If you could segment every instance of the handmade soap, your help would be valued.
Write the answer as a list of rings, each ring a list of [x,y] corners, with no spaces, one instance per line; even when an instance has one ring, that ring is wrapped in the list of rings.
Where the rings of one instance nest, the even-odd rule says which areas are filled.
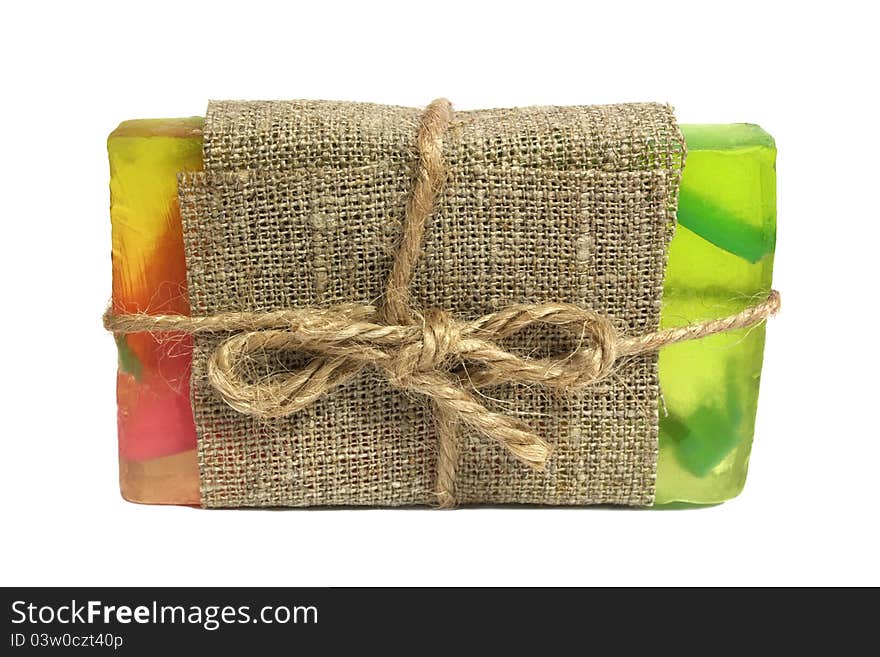
[[[771,284],[775,231],[775,148],[772,138],[756,125],[682,125],[689,153],[680,191],[677,231],[670,245],[660,325],[665,328],[732,314],[765,297]],[[718,503],[739,494],[745,480],[754,427],[764,339],[763,325],[670,346],[660,353],[661,406],[656,505],[680,502],[703,504]],[[109,136],[113,249],[113,308],[116,313],[188,314],[184,250],[177,198],[177,173],[202,168],[201,118],[126,121]],[[199,478],[189,387],[191,340],[187,335],[138,333],[118,336],[119,368],[117,380],[121,494],[128,500],[149,503],[198,504]]]

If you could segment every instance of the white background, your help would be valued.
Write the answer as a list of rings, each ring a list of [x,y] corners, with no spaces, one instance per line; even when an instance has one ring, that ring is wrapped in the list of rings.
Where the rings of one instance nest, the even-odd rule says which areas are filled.
[[[0,478],[0,583],[7,585],[91,584],[95,585],[630,584],[880,584],[877,532],[880,453],[877,338],[878,190],[877,20],[867,14],[870,3],[670,2],[401,2],[213,2],[203,4],[153,1],[140,3],[3,3],[0,7],[2,244]],[[208,98],[327,98],[421,105],[443,94],[460,109],[535,104],[575,104],[654,99],[673,103],[682,122],[758,122],[777,138],[779,232],[775,286],[783,291],[784,311],[769,327],[762,394],[750,475],[744,494],[728,504],[698,511],[538,510],[228,512],[142,506],[122,502],[117,490],[113,342],[99,321],[110,294],[110,235],[105,137],[123,118],[203,115]]]

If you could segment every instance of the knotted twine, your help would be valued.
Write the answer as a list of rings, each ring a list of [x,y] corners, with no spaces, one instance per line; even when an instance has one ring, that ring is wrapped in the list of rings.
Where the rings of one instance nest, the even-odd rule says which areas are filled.
[[[381,371],[392,386],[430,398],[437,428],[438,452],[436,495],[439,507],[454,506],[460,425],[464,424],[499,443],[516,458],[537,471],[545,468],[552,446],[519,419],[490,410],[474,396],[474,389],[505,383],[537,384],[562,392],[575,392],[609,377],[623,357],[654,352],[667,345],[758,324],[779,309],[779,295],[773,291],[765,301],[727,318],[629,337],[619,335],[608,318],[571,303],[512,304],[467,322],[439,309],[417,310],[411,302],[410,285],[422,249],[425,227],[446,178],[442,144],[453,115],[448,100],[431,102],[421,118],[417,139],[419,161],[411,194],[407,202],[398,249],[385,287],[384,302],[380,307],[364,304],[345,304],[327,308],[309,307],[263,313],[235,312],[198,317],[105,314],[105,328],[117,333],[173,331],[191,333],[237,332],[219,345],[209,359],[207,373],[211,385],[229,406],[244,414],[262,418],[284,417],[304,409],[369,366]],[[518,355],[501,347],[498,342],[536,325],[553,325],[568,332],[582,344],[570,354],[539,358]],[[249,364],[260,354],[287,351],[317,356],[301,368],[254,382],[249,375]]]

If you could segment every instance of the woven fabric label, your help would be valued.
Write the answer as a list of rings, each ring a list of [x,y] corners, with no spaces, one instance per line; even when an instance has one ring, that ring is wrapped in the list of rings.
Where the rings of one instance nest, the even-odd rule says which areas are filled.
[[[611,318],[621,333],[641,333],[657,329],[667,245],[672,232],[684,144],[670,110],[660,104],[534,108],[457,113],[443,145],[450,172],[429,224],[411,293],[417,309],[439,308],[469,319],[512,303],[562,301],[588,307]],[[192,312],[199,315],[379,301],[394,254],[417,160],[414,143],[419,110],[352,103],[292,102],[223,102],[210,105],[205,128],[205,172],[181,175],[179,186]],[[433,503],[437,456],[434,419],[424,400],[392,388],[378,373],[367,371],[288,418],[263,420],[243,415],[226,405],[206,380],[207,359],[224,336],[196,335],[191,396],[198,433],[202,502],[205,506],[412,505]],[[464,430],[455,492],[459,503],[598,504],[646,505],[652,503],[656,470],[658,385],[656,353],[628,359],[611,377],[582,392],[560,395],[541,387],[507,384],[480,389],[481,401],[494,410],[522,418],[556,448],[544,473],[530,470],[484,436]],[[571,336],[543,328],[520,333],[504,342],[511,351],[532,355],[566,354],[579,345]],[[303,363],[308,354],[284,353],[266,359],[262,375],[269,377]]]

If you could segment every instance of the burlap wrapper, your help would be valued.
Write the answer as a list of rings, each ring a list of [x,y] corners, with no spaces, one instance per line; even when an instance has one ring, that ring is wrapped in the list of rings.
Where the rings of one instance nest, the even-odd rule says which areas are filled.
[[[458,112],[442,146],[450,174],[430,222],[412,290],[416,308],[440,307],[469,319],[514,302],[569,301],[607,314],[621,332],[640,333],[657,329],[667,246],[672,230],[685,145],[669,107],[655,103],[606,106],[548,107]],[[204,315],[232,310],[263,311],[349,302],[380,303],[413,181],[420,110],[368,104],[294,101],[290,102],[211,102],[204,132],[205,172],[180,176],[179,188],[192,314]],[[236,412],[221,400],[206,379],[206,360],[224,336],[195,335],[191,394],[197,430],[202,504],[208,507],[341,505],[395,506],[433,504],[438,450],[434,422],[427,400],[395,390],[377,373],[367,373],[329,393],[308,408],[282,420],[260,420]],[[480,390],[481,398],[491,409],[520,417],[556,447],[545,472],[533,472],[491,441],[464,428],[455,492],[459,503],[577,505],[596,504],[651,505],[656,473],[658,414],[657,356],[646,355],[623,362],[616,374],[584,392],[559,395],[537,386],[503,385]],[[563,354],[576,346],[570,338],[542,327],[505,341],[507,348],[532,355]],[[264,363],[266,375],[303,362],[296,357],[276,357]]]

